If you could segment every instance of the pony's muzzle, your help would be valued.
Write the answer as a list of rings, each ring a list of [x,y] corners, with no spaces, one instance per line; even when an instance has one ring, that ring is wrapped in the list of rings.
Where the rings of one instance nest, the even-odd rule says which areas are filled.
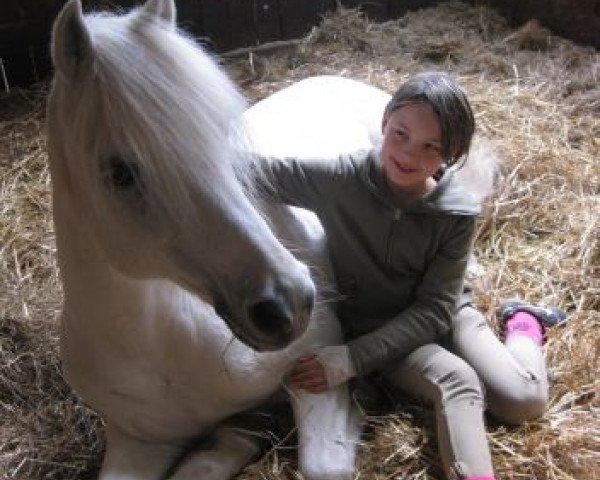
[[[315,293],[314,287],[311,283],[299,296],[297,291],[294,295],[277,294],[262,299],[249,306],[247,311],[249,320],[261,339],[261,347],[266,350],[273,350],[285,347],[304,332],[314,305]]]

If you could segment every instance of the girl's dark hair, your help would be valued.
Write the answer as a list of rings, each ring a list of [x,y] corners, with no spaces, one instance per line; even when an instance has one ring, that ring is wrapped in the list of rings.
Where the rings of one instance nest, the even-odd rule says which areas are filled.
[[[408,104],[419,103],[428,103],[438,115],[441,129],[442,155],[448,166],[454,164],[462,157],[468,154],[475,127],[474,116],[464,90],[447,74],[440,72],[427,72],[412,77],[399,88],[386,106],[385,113],[390,114],[395,110]]]

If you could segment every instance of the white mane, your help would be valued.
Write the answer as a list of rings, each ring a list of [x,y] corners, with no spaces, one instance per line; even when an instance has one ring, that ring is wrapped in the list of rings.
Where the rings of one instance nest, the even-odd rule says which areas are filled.
[[[126,161],[137,162],[144,173],[144,190],[154,194],[146,200],[156,202],[161,209],[172,209],[172,214],[187,210],[186,204],[198,200],[185,196],[190,189],[184,186],[190,182],[197,182],[200,188],[217,196],[220,190],[225,197],[229,188],[238,188],[235,170],[246,168],[239,155],[231,147],[231,136],[236,134],[232,124],[240,118],[247,106],[243,97],[210,57],[191,40],[167,23],[134,10],[125,16],[98,14],[85,16],[94,49],[93,64],[78,81],[65,84],[65,94],[72,97],[74,108],[71,114],[82,119],[76,123],[80,131],[70,134],[87,139],[85,156],[100,160],[100,165],[116,155]],[[87,192],[107,188],[97,182],[105,177],[89,169],[77,169],[77,181]],[[232,180],[218,189],[209,183],[215,178]],[[96,205],[95,209],[102,218],[102,205]]]

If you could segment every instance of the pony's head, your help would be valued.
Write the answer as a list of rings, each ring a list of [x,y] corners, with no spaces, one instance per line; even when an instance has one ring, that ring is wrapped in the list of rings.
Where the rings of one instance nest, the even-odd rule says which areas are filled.
[[[240,338],[259,350],[281,348],[299,335],[307,325],[315,290],[306,267],[294,258],[274,236],[238,181],[241,156],[232,145],[232,129],[247,106],[236,88],[206,53],[176,29],[174,0],[149,0],[144,6],[125,15],[96,14],[83,16],[80,0],[68,1],[54,24],[52,48],[55,76],[48,104],[49,146],[54,188],[64,201],[58,203],[89,235],[102,257],[121,273],[134,278],[168,278],[211,302]]]

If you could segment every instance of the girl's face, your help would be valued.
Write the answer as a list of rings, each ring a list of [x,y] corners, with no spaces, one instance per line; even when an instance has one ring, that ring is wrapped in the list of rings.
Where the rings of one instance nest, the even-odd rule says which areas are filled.
[[[396,109],[389,114],[385,113],[382,124],[383,140],[381,151],[381,158],[383,171],[388,183],[394,192],[400,194],[425,194],[435,182],[432,177],[440,167],[443,160],[442,155],[441,130],[437,114],[428,103],[415,103],[406,105]]]

